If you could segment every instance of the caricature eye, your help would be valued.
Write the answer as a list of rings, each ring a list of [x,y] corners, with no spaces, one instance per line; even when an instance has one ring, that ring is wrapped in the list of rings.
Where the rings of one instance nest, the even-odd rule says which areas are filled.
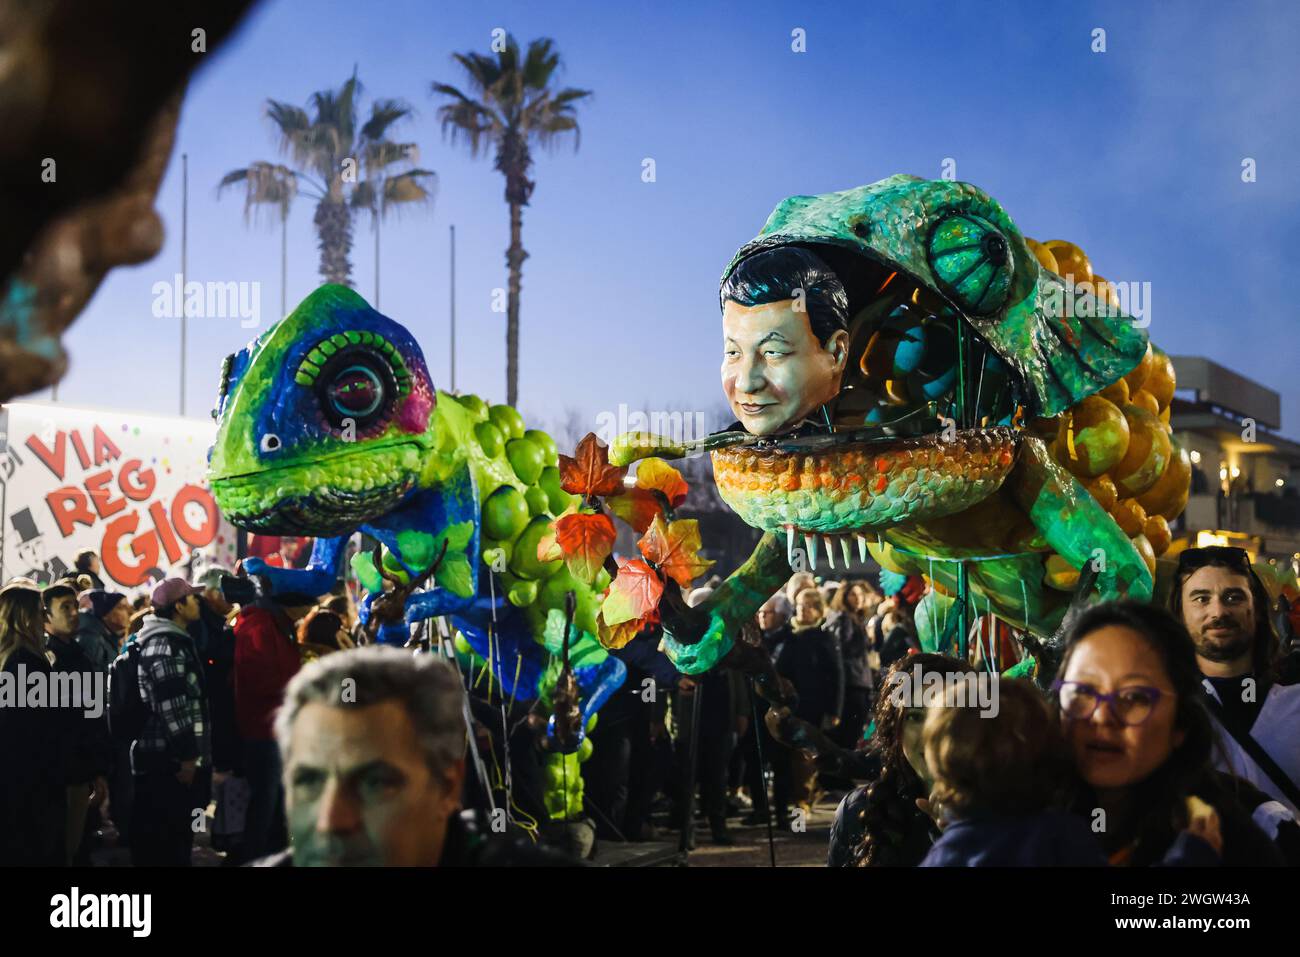
[[[264,452],[271,452],[278,451],[281,447],[281,440],[275,433],[268,433],[263,435],[260,441],[260,449]]]
[[[1005,236],[986,220],[968,213],[958,213],[945,218],[935,228],[930,238],[929,255],[931,265],[939,285],[965,311],[974,315],[989,315],[1000,309],[1006,300],[1013,276],[1014,265],[1010,246]]]

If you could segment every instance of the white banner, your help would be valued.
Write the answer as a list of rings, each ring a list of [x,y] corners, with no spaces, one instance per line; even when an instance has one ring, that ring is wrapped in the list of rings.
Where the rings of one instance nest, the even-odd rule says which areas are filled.
[[[24,575],[45,584],[69,572],[77,552],[87,547],[100,555],[104,585],[111,590],[136,591],[170,573],[183,574],[192,561],[194,569],[215,561],[230,569],[236,561],[235,529],[220,516],[205,479],[207,451],[215,434],[215,424],[207,421],[72,408],[59,404],[17,403],[0,408],[0,508],[3,512],[1,581]]]

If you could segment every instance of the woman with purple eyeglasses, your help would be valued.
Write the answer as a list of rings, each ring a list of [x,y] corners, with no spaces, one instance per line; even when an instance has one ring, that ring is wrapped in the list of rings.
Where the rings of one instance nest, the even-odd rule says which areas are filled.
[[[1194,836],[1217,847],[1223,866],[1284,865],[1284,859],[1274,843],[1256,826],[1236,796],[1237,779],[1215,772],[1209,762],[1214,732],[1202,701],[1201,677],[1191,642],[1182,626],[1160,608],[1122,600],[1089,607],[1067,622],[1062,657],[1052,694],[1081,784],[1074,809],[1089,819],[1112,865],[1147,866],[1161,862],[1176,843]]]

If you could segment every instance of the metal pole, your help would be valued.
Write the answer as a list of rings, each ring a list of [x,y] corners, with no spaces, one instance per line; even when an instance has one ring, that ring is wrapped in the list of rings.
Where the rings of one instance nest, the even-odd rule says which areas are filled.
[[[956,416],[958,429],[968,429],[973,413],[968,404],[968,384],[969,374],[968,339],[966,325],[961,316],[954,316],[957,339],[957,369]],[[959,656],[965,661],[969,632],[972,624],[968,600],[968,574],[966,562],[960,561],[957,568],[957,596],[959,604]]]
[[[455,307],[455,227],[451,224],[450,229],[450,363],[450,391],[455,392],[456,388],[455,380],[456,334]]]
[[[281,280],[281,302],[280,317],[283,318],[287,313],[286,303],[287,285],[287,209],[282,213],[282,257]]]
[[[703,696],[703,681],[695,681],[690,712],[690,728],[688,736],[688,747],[683,814],[683,824],[679,846],[679,853],[686,854],[689,850],[694,836],[694,815],[698,734],[701,711],[701,700]]]
[[[187,268],[187,225],[188,203],[188,168],[187,153],[182,153],[182,223],[181,246],[181,274],[180,291],[182,312],[180,334],[180,381],[179,412],[181,416],[185,416],[187,316],[185,286],[185,279]]]

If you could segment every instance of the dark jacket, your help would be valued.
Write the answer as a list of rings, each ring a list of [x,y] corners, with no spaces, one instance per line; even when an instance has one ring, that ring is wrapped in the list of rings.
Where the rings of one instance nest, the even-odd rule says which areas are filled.
[[[828,620],[828,627],[835,631],[840,644],[844,666],[846,687],[871,690],[874,686],[872,673],[867,661],[868,645],[868,637],[866,627],[847,611],[840,611]]]
[[[483,814],[472,810],[466,810],[448,820],[447,832],[438,867],[554,867],[581,866],[581,864],[537,846],[528,838],[517,834],[496,834],[491,831]],[[292,847],[280,852],[249,863],[253,867],[294,867]]]
[[[1231,867],[1285,866],[1286,861],[1279,847],[1252,819],[1251,814],[1225,784],[1223,776],[1211,771],[1190,789],[1191,793],[1214,808],[1218,816],[1223,843],[1222,866]],[[1160,864],[1175,844],[1179,834],[1172,825],[1159,822],[1159,827],[1145,834],[1135,843],[1123,863],[1133,866],[1155,866]],[[1087,816],[1096,804],[1085,788],[1075,804],[1075,811]],[[1118,836],[1108,833],[1112,845]],[[1118,848],[1109,846],[1112,858]]]
[[[111,769],[113,757],[112,744],[107,717],[107,679],[86,655],[75,637],[66,641],[51,637],[47,640],[47,648],[55,657],[53,668],[55,672],[81,675],[81,683],[85,694],[99,694],[99,714],[93,717],[86,714],[86,708],[72,708],[67,716],[71,733],[65,755],[65,780],[68,785],[87,784],[99,776],[106,776]],[[92,684],[96,680],[101,682],[96,689]]]
[[[87,611],[81,611],[79,615],[78,631],[76,639],[86,657],[91,661],[94,666],[107,673],[109,666],[119,653],[119,640],[108,628],[100,618]]]
[[[798,694],[798,703],[793,712],[796,716],[819,726],[825,716],[839,717],[842,713],[844,694],[844,668],[838,641],[833,633],[822,626],[793,632],[782,644],[775,662],[776,671],[793,683]]]
[[[49,676],[53,671],[47,658],[22,648],[11,654],[3,669],[5,706],[0,708],[0,866],[63,866],[65,862],[66,798],[66,753],[72,734],[66,709],[43,707],[11,707],[8,695],[21,694],[27,689],[18,687],[20,672],[29,678],[39,672]]]
[[[235,704],[234,669],[236,640],[233,630],[223,617],[201,600],[200,605],[201,616],[188,629],[199,650],[205,672],[205,685],[208,697],[211,726],[211,743],[214,769],[225,772],[239,769],[240,737],[237,726]]]

